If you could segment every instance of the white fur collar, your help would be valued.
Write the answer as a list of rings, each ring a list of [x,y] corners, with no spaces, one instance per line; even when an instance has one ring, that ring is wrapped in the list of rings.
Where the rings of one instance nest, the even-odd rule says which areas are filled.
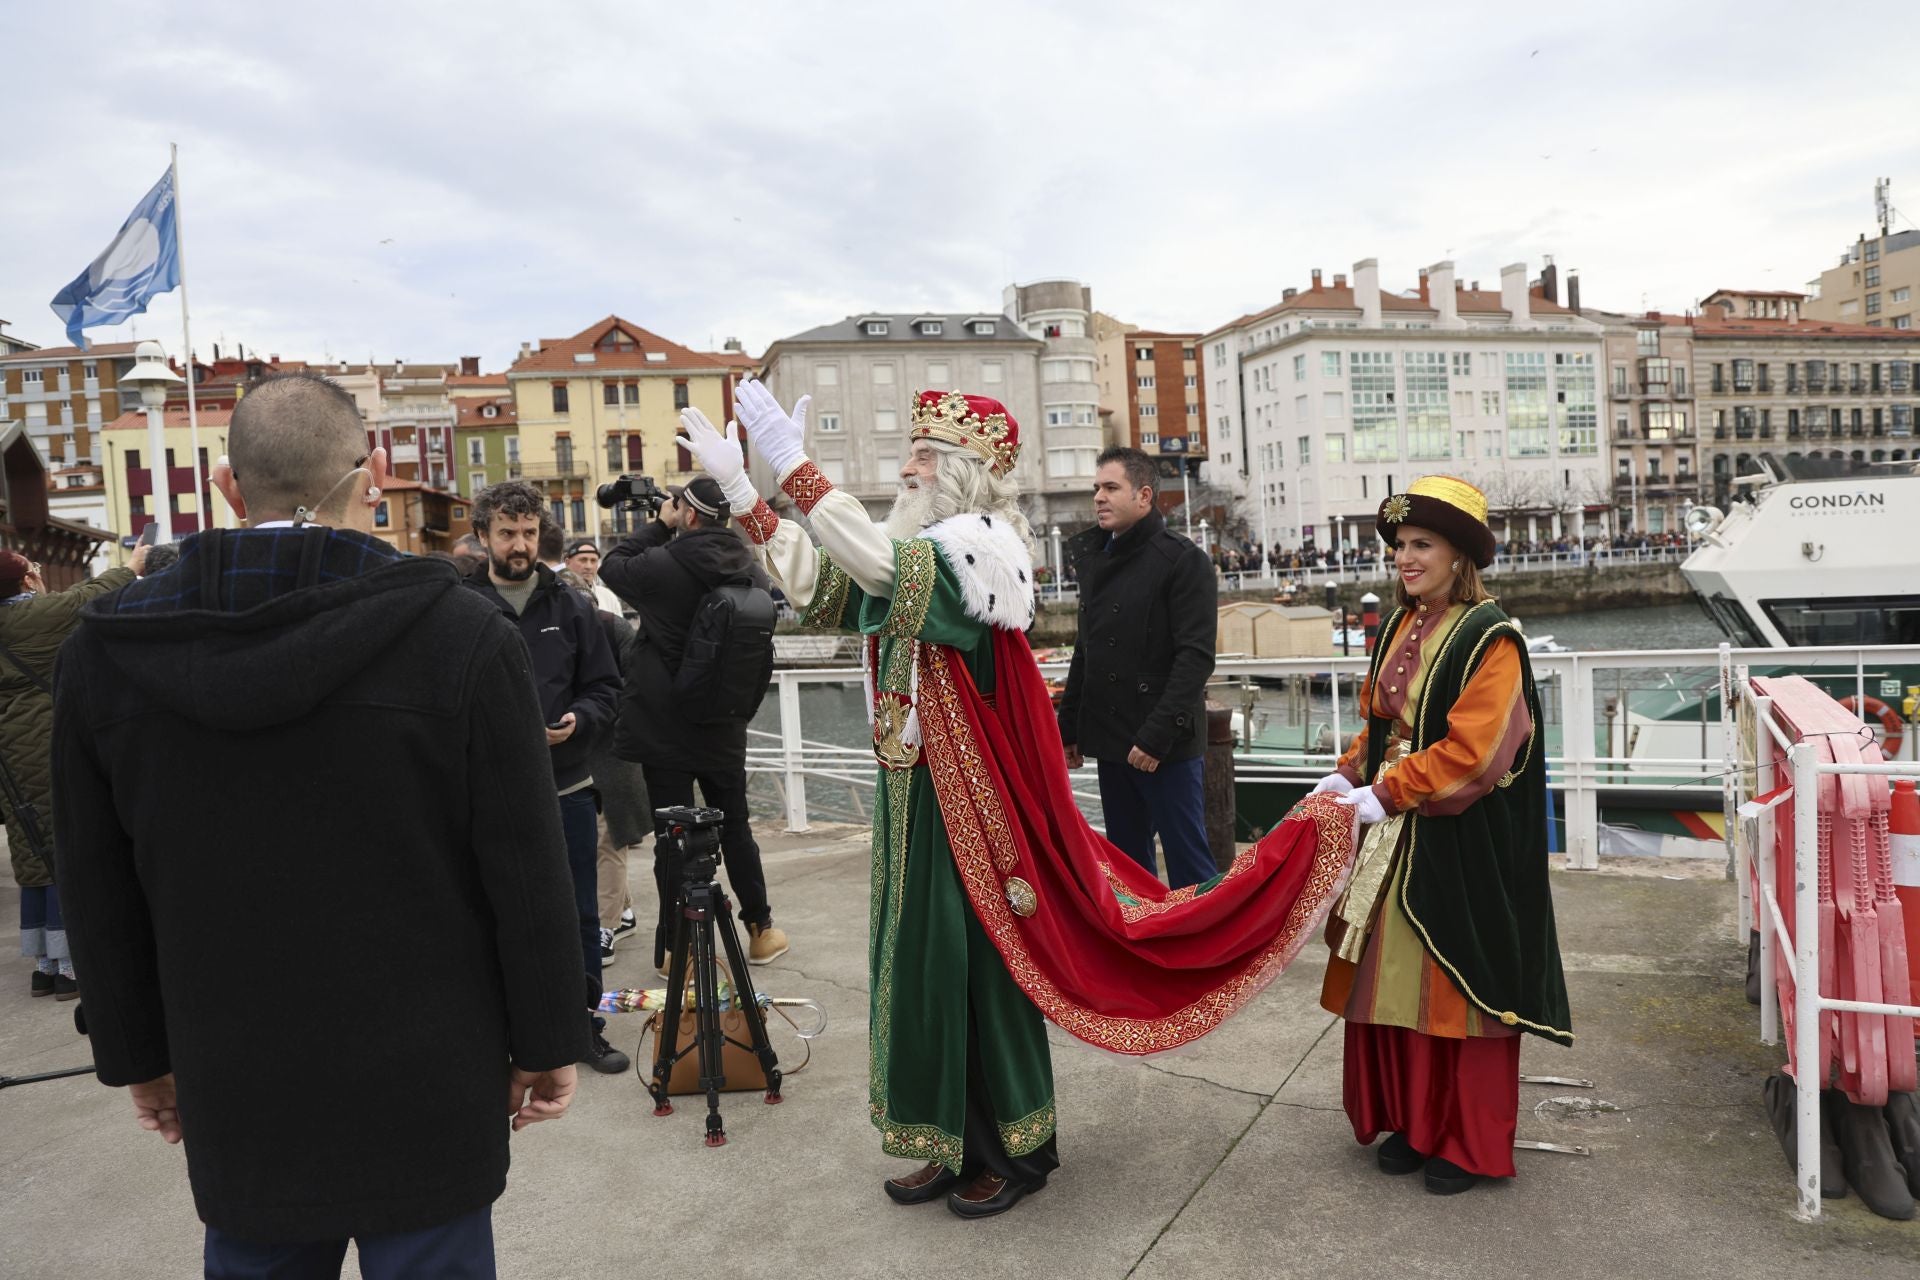
[[[976,512],[951,516],[926,528],[921,534],[935,543],[950,565],[961,585],[963,609],[970,617],[985,624],[1023,632],[1034,622],[1034,592],[1031,556],[1023,539],[1007,521]]]

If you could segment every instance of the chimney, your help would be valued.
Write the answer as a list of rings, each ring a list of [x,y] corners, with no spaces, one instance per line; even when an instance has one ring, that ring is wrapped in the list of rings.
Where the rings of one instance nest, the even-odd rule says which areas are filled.
[[[1523,262],[1504,266],[1501,270],[1501,288],[1502,308],[1509,314],[1509,322],[1516,326],[1526,326],[1531,319],[1527,281],[1527,270]]]
[[[1291,287],[1287,287],[1283,289],[1283,302],[1292,300],[1297,296],[1298,292],[1297,288]]]
[[[462,376],[478,376],[480,357],[476,356],[461,356],[460,361],[460,372]]]
[[[1362,313],[1362,328],[1376,329],[1381,327],[1381,306],[1377,260],[1370,258],[1355,263],[1353,268],[1355,301]]]
[[[1438,313],[1438,327],[1445,329],[1457,328],[1458,324],[1458,301],[1454,276],[1454,263],[1450,260],[1437,263],[1423,272],[1424,281],[1431,293],[1430,302],[1435,305]]]
[[[1570,310],[1580,313],[1580,293],[1578,268],[1569,270],[1567,281],[1567,304]]]
[[[1480,283],[1477,279],[1471,282],[1469,287],[1470,291],[1477,293],[1480,292]]]
[[[730,337],[723,342],[722,350],[726,352],[744,354],[744,347],[742,341],[736,337]]]
[[[217,342],[212,345],[212,358],[214,362],[218,362],[220,358],[219,344]]]
[[[275,365],[279,365],[281,357],[276,353],[269,356],[269,363]]]
[[[1333,284],[1335,288],[1345,288],[1347,284],[1347,276],[1342,273],[1336,273],[1333,278]]]
[[[1545,255],[1540,280],[1543,300],[1557,305],[1559,301],[1558,286],[1558,274],[1551,255]]]
[[[519,359],[523,360],[529,357],[531,353],[531,342],[523,341],[520,345]]]
[[[1429,292],[1429,270],[1423,267],[1418,270],[1418,281],[1417,294],[1421,301],[1431,303],[1431,298]]]
[[[1311,271],[1311,288],[1317,290],[1322,287],[1322,273],[1320,268],[1313,268]]]

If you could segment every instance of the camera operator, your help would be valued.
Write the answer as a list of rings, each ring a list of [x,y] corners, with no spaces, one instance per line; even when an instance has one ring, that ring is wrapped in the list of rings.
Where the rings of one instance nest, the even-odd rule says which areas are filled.
[[[610,550],[600,567],[600,578],[641,615],[641,634],[616,729],[615,754],[642,764],[650,803],[656,808],[695,805],[694,787],[697,781],[704,805],[725,811],[721,845],[727,875],[738,901],[738,913],[749,934],[749,962],[764,965],[789,950],[787,935],[773,924],[760,853],[750,828],[745,765],[747,719],[725,718],[691,725],[676,708],[673,687],[696,611],[709,591],[726,584],[770,585],[745,541],[727,525],[730,510],[717,482],[702,474],[685,486],[673,486],[654,520]],[[667,943],[666,917],[676,890],[662,840],[656,839],[654,874],[660,900],[656,960]]]
[[[552,570],[535,559],[550,523],[540,493],[527,482],[510,480],[488,487],[476,495],[472,508],[472,526],[487,548],[487,561],[464,579],[465,585],[485,597],[516,625],[530,655],[559,801],[581,935],[588,1008],[597,1004],[601,991],[601,954],[597,884],[597,801],[587,759],[613,719],[620,683],[615,657],[592,605],[578,593],[560,584]],[[606,1043],[603,1019],[592,1016],[593,1035],[586,1063],[599,1073],[616,1074],[627,1070],[629,1057]]]

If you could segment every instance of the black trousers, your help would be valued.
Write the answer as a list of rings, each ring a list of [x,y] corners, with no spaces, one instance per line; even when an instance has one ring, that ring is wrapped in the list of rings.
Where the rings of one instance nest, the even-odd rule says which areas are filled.
[[[980,1059],[978,1027],[970,1011],[962,1165],[959,1175],[968,1182],[983,1172],[991,1172],[1010,1183],[1036,1188],[1046,1182],[1050,1174],[1058,1168],[1057,1135],[1049,1137],[1043,1145],[1023,1156],[1015,1157],[1006,1151],[991,1104]]]
[[[694,805],[696,782],[703,805],[724,811],[721,845],[725,874],[736,901],[741,922],[763,927],[772,921],[760,851],[754,839],[749,818],[745,762],[724,770],[694,772],[644,766],[643,771],[650,804],[655,808]],[[671,944],[671,933],[667,917],[679,885],[670,882],[671,870],[664,855],[662,839],[655,837],[654,874],[659,900],[659,948]]]

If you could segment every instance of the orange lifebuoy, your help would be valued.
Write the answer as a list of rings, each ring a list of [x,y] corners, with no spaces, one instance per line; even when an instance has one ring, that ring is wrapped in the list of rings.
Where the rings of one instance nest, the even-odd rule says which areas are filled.
[[[1866,719],[1877,719],[1885,732],[1881,744],[1883,752],[1890,760],[1897,757],[1904,740],[1904,724],[1898,712],[1877,698],[1868,695],[1864,700],[1864,710],[1859,708],[1855,695],[1848,695],[1839,699],[1840,705]]]

